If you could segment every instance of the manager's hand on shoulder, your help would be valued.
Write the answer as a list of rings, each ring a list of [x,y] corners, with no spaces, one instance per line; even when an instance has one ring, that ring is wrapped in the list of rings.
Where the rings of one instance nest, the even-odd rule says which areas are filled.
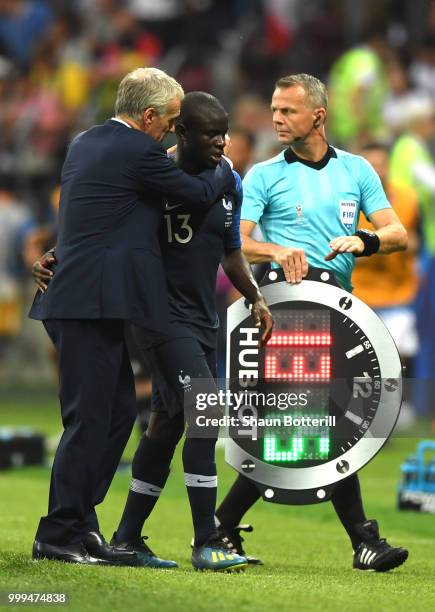
[[[282,267],[287,282],[294,284],[300,283],[308,274],[308,263],[303,248],[285,247],[275,245],[272,253],[273,261]]]

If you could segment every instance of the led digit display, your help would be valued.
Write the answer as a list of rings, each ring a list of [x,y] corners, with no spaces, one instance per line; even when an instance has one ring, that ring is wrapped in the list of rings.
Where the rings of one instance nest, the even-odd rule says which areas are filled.
[[[329,436],[311,439],[295,436],[286,441],[287,445],[274,435],[273,436],[264,438],[264,457],[265,461],[274,462],[290,462],[300,460],[307,456],[313,456],[319,459],[327,459],[330,445]]]
[[[318,350],[324,347],[331,347],[331,335],[327,333],[316,334],[302,333],[289,333],[276,328],[269,342],[265,349],[266,353],[265,360],[265,371],[264,376],[265,380],[276,379],[282,379],[295,382],[317,380],[328,380],[331,375],[330,353],[328,349]],[[294,313],[290,316],[300,320],[305,313]],[[311,319],[315,313],[309,313]],[[276,316],[281,318],[277,312]]]
[[[280,332],[282,331],[275,329],[267,345],[267,349],[278,346],[281,347],[306,347],[331,346],[331,334],[291,334]]]
[[[266,429],[263,445],[263,457],[264,461],[272,463],[277,462],[294,462],[304,460],[324,460],[328,458],[329,454],[330,444],[329,431],[327,427],[300,426],[280,427],[275,426]],[[324,411],[310,413],[311,418],[320,420],[325,417]],[[275,413],[268,415],[269,419],[277,416]],[[298,418],[302,419],[304,415],[300,415]]]
[[[329,397],[327,385],[331,377],[331,355],[332,337],[330,331],[330,312],[323,310],[274,310],[275,327],[271,338],[264,350],[264,385],[285,383],[290,390],[294,384],[306,383],[310,384],[306,409],[302,413],[299,407],[292,411],[292,416],[304,424],[304,417],[310,417],[310,422],[317,419],[321,424],[329,414]],[[282,425],[267,429],[264,434],[263,459],[267,462],[290,462],[323,460],[328,458],[330,445],[328,428],[322,425],[311,426],[303,425]],[[269,413],[268,418],[275,418],[277,423],[281,421],[282,413]]]
[[[280,349],[267,349],[265,360],[265,372],[264,376],[265,380],[283,380],[296,382],[307,381],[326,381],[330,379],[331,375],[331,362],[329,354],[308,349],[300,349],[299,347],[298,351],[291,351]]]

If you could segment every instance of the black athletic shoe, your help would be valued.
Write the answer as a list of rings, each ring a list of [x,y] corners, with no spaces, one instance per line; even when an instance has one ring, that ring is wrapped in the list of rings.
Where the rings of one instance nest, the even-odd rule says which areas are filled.
[[[175,561],[171,560],[162,559],[158,557],[154,553],[145,542],[148,536],[142,536],[136,540],[125,542],[118,542],[115,531],[110,544],[118,549],[136,552],[137,561],[134,564],[135,567],[146,567],[164,569],[169,569],[178,567],[178,565]]]
[[[260,559],[246,555],[242,545],[243,539],[240,534],[241,531],[248,532],[253,532],[253,527],[248,524],[243,525],[238,525],[232,529],[228,529],[221,525],[217,528],[219,537],[225,542],[226,542],[229,549],[241,556],[245,557],[248,563],[252,565],[263,565],[263,563]]]
[[[372,570],[382,572],[391,570],[403,564],[408,557],[408,551],[400,547],[396,548],[389,545],[385,538],[380,538],[378,524],[376,520],[371,520],[356,526],[356,530],[363,540],[354,553],[353,562],[353,568],[361,570]]]
[[[192,546],[192,564],[195,570],[203,571],[208,570],[219,572],[237,572],[245,569],[248,564],[246,558],[237,554],[228,546],[228,542],[214,534],[201,546]]]

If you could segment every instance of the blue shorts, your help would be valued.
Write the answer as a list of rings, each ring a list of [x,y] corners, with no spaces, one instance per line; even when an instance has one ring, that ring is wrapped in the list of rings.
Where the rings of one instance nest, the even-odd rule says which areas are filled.
[[[153,388],[151,411],[166,412],[170,418],[179,413],[186,413],[191,410],[196,410],[196,399],[198,394],[217,394],[216,378],[216,349],[202,344],[197,339],[191,337],[175,338],[148,349],[146,353],[151,372]]]

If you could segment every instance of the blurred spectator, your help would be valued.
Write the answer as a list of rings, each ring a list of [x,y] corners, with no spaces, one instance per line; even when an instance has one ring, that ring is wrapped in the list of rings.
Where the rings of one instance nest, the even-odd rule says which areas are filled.
[[[416,361],[416,375],[418,382],[416,401],[417,409],[421,414],[435,413],[433,400],[435,392],[435,336],[432,332],[435,327],[435,162],[430,153],[429,142],[435,135],[434,102],[427,98],[422,98],[407,109],[407,115],[404,119],[407,129],[396,142],[392,150],[390,165],[391,179],[404,182],[417,191],[420,208],[423,243],[426,259],[422,276],[421,286],[416,305],[420,349]]]
[[[417,89],[424,91],[435,100],[435,33],[425,38],[417,52],[415,58],[410,67],[410,79]]]
[[[36,46],[30,78],[38,86],[49,90],[57,96],[59,103],[66,112],[73,112],[79,110],[86,104],[89,95],[90,83],[89,69],[91,61],[90,49],[88,43],[81,34],[81,23],[79,17],[73,13],[64,13],[56,17],[49,32]]]
[[[157,2],[154,0],[127,0],[126,7],[133,17],[141,24],[143,29],[152,31],[162,42],[165,48],[167,48],[177,43],[179,39],[179,33],[183,23],[182,16],[189,3],[181,2],[177,0],[160,0]],[[209,4],[209,1],[204,4]]]
[[[335,144],[347,147],[358,147],[358,144],[382,137],[384,133],[384,127],[382,109],[388,90],[387,71],[388,65],[392,58],[392,52],[387,42],[384,32],[378,29],[374,29],[366,35],[364,44],[352,48],[339,57],[330,70],[329,93],[329,130]]]
[[[417,343],[415,328],[415,317],[410,311],[416,295],[418,284],[417,258],[416,254],[418,245],[417,230],[419,213],[416,190],[396,178],[393,182],[389,177],[389,151],[385,145],[378,143],[369,143],[361,149],[361,154],[368,160],[380,177],[384,189],[391,204],[408,233],[409,246],[407,250],[395,253],[388,257],[378,255],[368,258],[357,258],[353,275],[354,293],[375,310],[403,307],[408,321],[406,325],[388,325],[387,315],[385,321],[395,339],[401,353],[406,356],[415,354]],[[374,231],[368,220],[360,220],[359,226]]]
[[[389,85],[389,93],[386,98],[383,107],[383,118],[390,135],[397,135],[402,130],[404,117],[406,117],[410,108],[412,108],[416,100],[421,99],[423,91],[411,87],[409,78],[404,66],[398,60],[391,63],[388,75]]]
[[[276,139],[270,119],[270,104],[258,95],[254,94],[244,94],[235,100],[231,116],[232,123],[240,128],[254,133],[256,142],[254,161],[262,161],[267,158],[267,155],[271,147],[276,145]]]
[[[131,12],[127,11],[118,0],[99,0],[98,7],[93,6],[91,10],[95,13],[94,28],[87,27],[87,32],[94,49],[94,61],[90,75],[93,88],[88,107],[90,114],[89,120],[99,123],[104,122],[112,112],[116,93],[119,82],[124,74],[140,66],[157,65],[163,52],[162,42],[154,32],[144,30]],[[103,17],[103,28],[99,27],[99,16]]]
[[[255,136],[252,131],[236,126],[230,129],[229,133],[231,141],[227,154],[233,163],[235,169],[240,175],[243,178],[248,170],[254,162],[255,146]]]
[[[46,213],[44,209],[54,176],[58,176],[67,142],[70,125],[68,117],[55,92],[34,82],[30,79],[21,78],[16,81],[15,88],[5,121],[9,123],[8,131],[9,135],[8,149],[13,162],[15,175],[26,191],[26,198],[32,203],[38,220],[45,220]]]
[[[0,0],[0,42],[10,58],[14,60],[21,69],[28,68],[32,61],[32,54],[34,50],[36,42],[41,38],[48,29],[54,16],[48,3],[42,0]]]
[[[239,57],[239,79],[241,91],[254,91],[265,97],[269,96],[270,83],[277,79],[282,70],[281,65],[292,40],[285,24],[281,24],[273,7],[269,7],[270,3],[266,1],[261,8],[261,18],[251,22],[245,30]]]
[[[416,190],[418,195],[419,204],[421,208],[423,236],[423,246],[429,252],[435,254],[435,163],[431,155],[428,144],[435,135],[435,106],[433,101],[428,98],[421,97],[407,107],[406,115],[402,115],[402,127],[405,131],[395,142],[391,152],[390,168],[391,180],[403,182]]]
[[[11,153],[13,124],[11,124],[10,117],[15,102],[14,89],[15,79],[13,63],[5,58],[0,56],[0,175],[8,176],[12,176],[14,172],[14,161]]]
[[[2,358],[12,339],[17,336],[21,329],[22,285],[22,279],[24,270],[21,252],[26,235],[33,226],[31,214],[25,206],[16,200],[9,180],[1,176],[0,181],[0,359]]]
[[[389,151],[384,145],[377,143],[369,143],[362,148],[361,153],[371,164],[380,177],[384,189],[391,204],[408,233],[408,250],[391,254],[387,257],[380,255],[357,259],[352,279],[355,287],[354,294],[376,311],[390,331],[405,365],[407,379],[414,376],[414,358],[418,349],[418,342],[414,306],[418,285],[417,256],[418,240],[417,236],[418,214],[417,193],[413,188],[396,180],[394,182],[389,179]],[[410,396],[405,396],[405,401],[402,407],[402,417],[411,422],[413,411]],[[373,227],[368,221],[360,219],[358,229],[364,228],[373,231]]]
[[[319,2],[311,3],[305,2],[300,4],[299,11],[304,10],[307,14],[305,19],[301,22],[299,31],[295,32],[295,42],[293,46],[281,73],[291,74],[300,72],[300,68],[309,73],[320,77],[325,81],[332,64],[345,49],[345,40],[349,40],[349,25],[344,23],[343,4],[334,0],[323,0]]]

